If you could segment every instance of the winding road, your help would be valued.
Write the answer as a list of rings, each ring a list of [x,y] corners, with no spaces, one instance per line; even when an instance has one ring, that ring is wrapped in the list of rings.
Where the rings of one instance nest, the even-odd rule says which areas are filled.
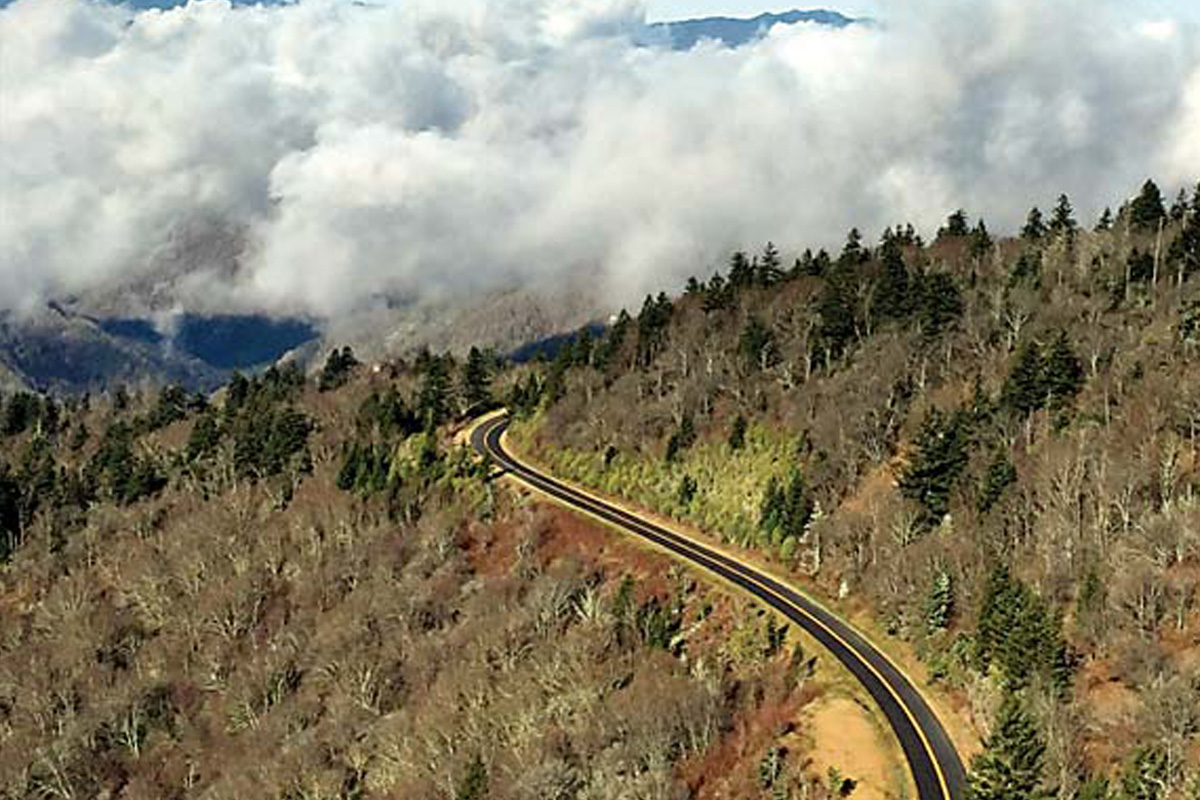
[[[958,753],[936,716],[915,686],[887,656],[840,618],[791,587],[723,553],[606,502],[522,464],[504,449],[502,438],[509,421],[505,414],[482,420],[470,433],[472,446],[513,477],[546,495],[671,552],[675,556],[698,566],[730,582],[782,613],[823,645],[855,676],[879,706],[898,738],[910,768],[919,800],[965,800],[965,774]]]

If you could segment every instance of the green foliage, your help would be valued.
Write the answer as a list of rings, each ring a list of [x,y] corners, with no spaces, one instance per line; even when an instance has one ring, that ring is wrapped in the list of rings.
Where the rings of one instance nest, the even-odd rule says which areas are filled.
[[[33,427],[41,415],[42,407],[41,399],[36,395],[25,392],[19,392],[10,398],[4,406],[3,417],[0,421],[0,435],[8,437],[20,435]]]
[[[470,763],[455,793],[455,800],[484,800],[488,792],[488,775],[486,767],[481,757],[477,755]]]
[[[781,262],[779,252],[773,243],[768,241],[758,261],[757,281],[758,285],[764,288],[769,288],[781,282],[784,277],[781,267]]]
[[[926,602],[925,615],[925,623],[927,631],[931,633],[944,630],[948,627],[954,614],[955,598],[952,576],[944,570],[939,570],[935,576],[931,590]]]
[[[207,412],[197,418],[190,433],[186,449],[186,455],[189,461],[195,461],[210,458],[216,451],[221,441],[221,432],[215,413]]]
[[[761,789],[771,789],[782,776],[786,749],[778,745],[773,745],[767,751],[759,762],[758,771],[758,781]]]
[[[728,440],[728,444],[731,450],[739,450],[744,447],[747,428],[747,421],[743,415],[738,414],[734,419],[731,425]]]
[[[399,437],[404,438],[421,430],[421,423],[416,414],[409,410],[395,386],[390,386],[383,393],[373,390],[360,406],[356,418],[356,427],[359,434],[364,436],[375,435],[388,439]]]
[[[851,290],[844,280],[838,276],[829,276],[818,301],[818,309],[820,320],[818,331],[821,346],[825,348],[831,356],[835,357],[843,353],[854,337],[856,332],[855,316]]]
[[[882,248],[882,272],[875,299],[875,306],[880,316],[885,319],[902,319],[910,313],[913,299],[910,276],[899,244],[893,239],[889,239]]]
[[[1045,350],[1034,340],[1027,340],[1018,349],[1013,366],[1002,390],[1001,402],[1022,418],[1048,405],[1051,409],[1058,410],[1069,406],[1083,386],[1084,378],[1082,363],[1075,354],[1064,331],[1059,331]]]
[[[593,364],[597,369],[604,370],[612,366],[623,345],[632,322],[628,312],[622,309],[619,314],[617,320],[609,329],[601,341],[593,350]]]
[[[1120,779],[1119,800],[1160,800],[1166,797],[1170,777],[1169,768],[1169,760],[1165,751],[1157,747],[1143,746],[1136,751],[1123,771]]]
[[[111,497],[120,505],[127,505],[156,493],[166,485],[167,481],[150,457],[137,457],[133,451],[133,431],[128,423],[117,421],[106,430],[88,468],[89,473],[101,481]]]
[[[467,408],[471,411],[477,413],[490,407],[493,403],[490,384],[491,380],[489,361],[478,348],[473,346],[470,350],[463,368],[461,380],[462,392]]]
[[[1156,229],[1166,216],[1161,190],[1153,180],[1146,180],[1138,196],[1131,201],[1128,210],[1130,223],[1135,229],[1147,231]]]
[[[1061,630],[1061,619],[1047,607],[1043,600],[1021,581],[1013,577],[1006,566],[996,566],[986,584],[975,640],[976,661],[984,672],[996,665],[1009,687],[1018,688],[1026,686],[1034,676],[1038,676],[1061,692],[1065,692],[1071,680],[1072,660]]]
[[[1035,206],[1030,210],[1025,223],[1021,231],[1021,237],[1031,242],[1035,242],[1039,241],[1046,236],[1048,230],[1044,220],[1042,212]]]
[[[234,468],[239,478],[258,479],[280,474],[291,462],[293,458],[306,450],[308,437],[311,431],[311,424],[304,414],[293,407],[255,404],[239,417],[232,427]]]
[[[812,517],[813,503],[807,490],[802,473],[798,468],[794,468],[785,489],[776,477],[771,477],[764,492],[760,507],[759,528],[772,544],[781,544],[792,538],[798,538],[803,536]]]
[[[21,491],[16,479],[10,474],[7,465],[0,464],[0,563],[7,562],[19,545],[22,531],[21,512]]]
[[[667,331],[673,311],[673,305],[665,293],[660,293],[657,298],[648,295],[637,318],[637,362],[639,366],[648,367],[665,345]]]
[[[344,385],[349,380],[354,368],[360,364],[349,345],[339,349],[335,348],[329,355],[318,378],[318,389],[322,392],[330,391]]]
[[[935,272],[922,275],[916,286],[918,309],[918,317],[923,334],[930,339],[937,338],[954,322],[961,316],[964,308],[961,293],[953,279],[949,274],[942,272]]]
[[[168,386],[161,391],[154,407],[145,421],[144,427],[151,431],[160,429],[186,418],[189,405],[189,399],[185,390],[179,386]]]
[[[672,463],[678,460],[682,452],[692,446],[697,438],[693,419],[690,414],[685,414],[681,420],[679,427],[668,439],[665,455],[666,462]]]
[[[1003,495],[1007,488],[1016,482],[1017,478],[1016,469],[1005,450],[998,450],[990,463],[984,476],[979,491],[976,505],[979,512],[984,515],[993,508]]]
[[[679,489],[677,495],[678,503],[682,506],[689,506],[695,498],[698,488],[696,480],[691,475],[684,475],[680,482]]]
[[[960,411],[948,417],[936,408],[931,410],[921,426],[914,444],[913,452],[899,477],[900,492],[907,498],[921,504],[924,513],[923,524],[928,527],[938,524],[948,511],[951,493],[964,471],[967,463],[970,431],[967,416]]]
[[[1061,194],[1052,214],[1049,229],[1055,236],[1065,238],[1069,243],[1073,243],[1078,229],[1078,225],[1074,217],[1073,209],[1067,194]]]
[[[432,430],[449,418],[451,412],[450,405],[450,356],[430,356],[423,371],[423,380],[419,391],[417,403],[417,416],[425,430]]]
[[[750,316],[742,330],[739,340],[739,351],[747,368],[752,371],[769,367],[777,360],[778,355],[773,332],[756,316]]]
[[[983,751],[972,759],[968,780],[967,800],[1047,800],[1055,794],[1043,785],[1045,745],[1040,736],[1035,723],[1022,706],[1016,695],[1008,694],[1004,699],[993,724],[991,734],[985,739]]]
[[[944,226],[940,228],[937,233],[937,238],[939,241],[951,237],[965,237],[969,235],[970,231],[968,219],[964,210],[959,209],[949,215]]]

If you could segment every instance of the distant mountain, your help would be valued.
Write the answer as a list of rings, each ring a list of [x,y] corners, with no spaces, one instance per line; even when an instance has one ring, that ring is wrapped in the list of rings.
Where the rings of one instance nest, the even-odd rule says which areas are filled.
[[[777,23],[790,25],[805,22],[839,28],[843,28],[860,21],[831,10],[818,9],[814,10],[795,10],[779,13],[763,13],[751,18],[710,17],[651,24],[651,29],[665,33],[673,50],[688,50],[703,40],[715,40],[729,47],[737,47],[762,39]]]

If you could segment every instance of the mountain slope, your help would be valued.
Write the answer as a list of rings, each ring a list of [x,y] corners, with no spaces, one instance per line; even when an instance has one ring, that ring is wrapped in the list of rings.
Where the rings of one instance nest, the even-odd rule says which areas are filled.
[[[783,24],[811,23],[839,28],[854,24],[856,20],[834,11],[820,9],[816,10],[795,10],[779,13],[763,13],[751,18],[709,17],[651,24],[650,29],[664,32],[669,38],[672,48],[679,50],[689,50],[702,40],[714,40],[728,47],[737,47],[751,43],[765,36],[774,25]]]

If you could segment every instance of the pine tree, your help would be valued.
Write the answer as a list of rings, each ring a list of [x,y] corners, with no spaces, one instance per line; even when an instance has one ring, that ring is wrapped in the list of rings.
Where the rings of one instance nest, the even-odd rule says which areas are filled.
[[[1047,229],[1041,210],[1035,206],[1030,210],[1025,224],[1021,232],[1022,238],[1034,242],[1039,241],[1047,234]]]
[[[777,478],[773,476],[769,479],[760,507],[760,518],[759,525],[762,530],[769,534],[780,528],[784,521],[786,500]]]
[[[1111,208],[1106,207],[1097,222],[1095,230],[1099,232],[1111,230],[1114,219]]]
[[[730,258],[729,283],[732,288],[736,290],[751,286],[755,280],[755,272],[746,254],[741,251],[737,251]]]
[[[985,515],[1003,495],[1008,486],[1016,482],[1017,476],[1016,470],[1005,450],[1001,450],[996,453],[985,474],[979,493],[977,501],[977,510]]]
[[[449,405],[449,377],[447,359],[440,357],[431,357],[425,372],[418,399],[418,412],[425,430],[432,430],[448,418],[450,412]]]
[[[783,512],[782,529],[785,537],[800,537],[804,535],[812,515],[812,499],[807,491],[803,476],[799,469],[793,469],[783,500]]]
[[[936,407],[928,414],[919,431],[909,463],[902,471],[899,480],[900,491],[904,496],[921,504],[925,514],[923,523],[930,527],[940,522],[948,511],[951,492],[967,464],[967,438],[966,421],[960,413],[949,419]]]
[[[698,489],[698,485],[695,479],[689,475],[685,475],[681,480],[677,494],[677,500],[680,506],[689,506],[696,495]]]
[[[740,450],[744,446],[747,429],[747,421],[743,415],[738,414],[733,421],[730,430],[728,444],[731,450]]]
[[[1138,196],[1129,205],[1129,217],[1130,223],[1135,229],[1144,230],[1155,230],[1166,215],[1162,194],[1156,183],[1152,180],[1147,180]]]
[[[863,240],[861,232],[856,227],[850,229],[841,254],[839,258],[839,264],[846,266],[852,266],[864,262],[867,258],[867,253],[862,244]]]
[[[335,348],[328,356],[318,380],[318,390],[324,392],[338,388],[346,383],[354,367],[358,366],[359,362],[348,345],[339,349]]]
[[[1187,214],[1189,206],[1187,194],[1185,190],[1181,188],[1178,193],[1175,200],[1170,209],[1169,214],[1170,220],[1175,223],[1182,222]]]
[[[748,369],[752,371],[767,368],[773,363],[776,356],[774,333],[755,316],[750,316],[747,320],[739,339],[739,348]]]
[[[991,252],[994,244],[984,220],[980,218],[971,233],[970,253],[972,257],[977,259],[982,258]]]
[[[1043,786],[1043,768],[1045,747],[1035,724],[1015,695],[1009,694],[1003,700],[990,734],[985,740],[983,752],[973,758],[968,778],[967,800],[1039,800],[1052,797],[1053,793]]]
[[[917,283],[918,310],[922,333],[929,340],[935,339],[960,317],[964,308],[961,292],[951,276],[944,272],[934,272],[923,275]]]
[[[187,456],[189,460],[194,461],[206,458],[215,452],[220,440],[220,432],[215,414],[208,412],[198,417],[190,433],[187,445]]]
[[[901,319],[909,314],[912,299],[909,274],[899,245],[890,239],[882,248],[882,273],[876,295],[875,305],[880,315],[886,319]]]
[[[1045,353],[1042,371],[1042,388],[1052,408],[1059,409],[1065,407],[1071,403],[1082,387],[1084,380],[1082,363],[1073,351],[1065,331],[1059,331]]]
[[[758,269],[758,282],[760,286],[770,287],[780,282],[783,278],[779,253],[772,241],[767,243],[759,260]]]
[[[944,630],[948,627],[954,612],[954,592],[952,576],[944,570],[939,570],[935,576],[932,588],[926,604],[925,613],[925,619],[926,629],[931,633]]]
[[[476,347],[472,346],[464,365],[461,381],[463,396],[469,409],[482,410],[492,405],[492,399],[490,385],[491,380],[489,366],[483,353]]]
[[[1042,376],[1043,361],[1040,347],[1035,340],[1031,339],[1023,343],[1018,349],[1013,367],[1006,380],[1001,395],[1001,402],[1020,416],[1025,417],[1042,407],[1045,397]]]
[[[945,225],[938,230],[936,239],[941,240],[951,237],[964,237],[968,236],[970,232],[968,220],[967,216],[964,210],[958,209],[948,217]]]
[[[1066,238],[1069,243],[1074,241],[1078,226],[1074,216],[1074,212],[1068,196],[1062,193],[1059,198],[1052,215],[1049,230],[1057,236]]]

